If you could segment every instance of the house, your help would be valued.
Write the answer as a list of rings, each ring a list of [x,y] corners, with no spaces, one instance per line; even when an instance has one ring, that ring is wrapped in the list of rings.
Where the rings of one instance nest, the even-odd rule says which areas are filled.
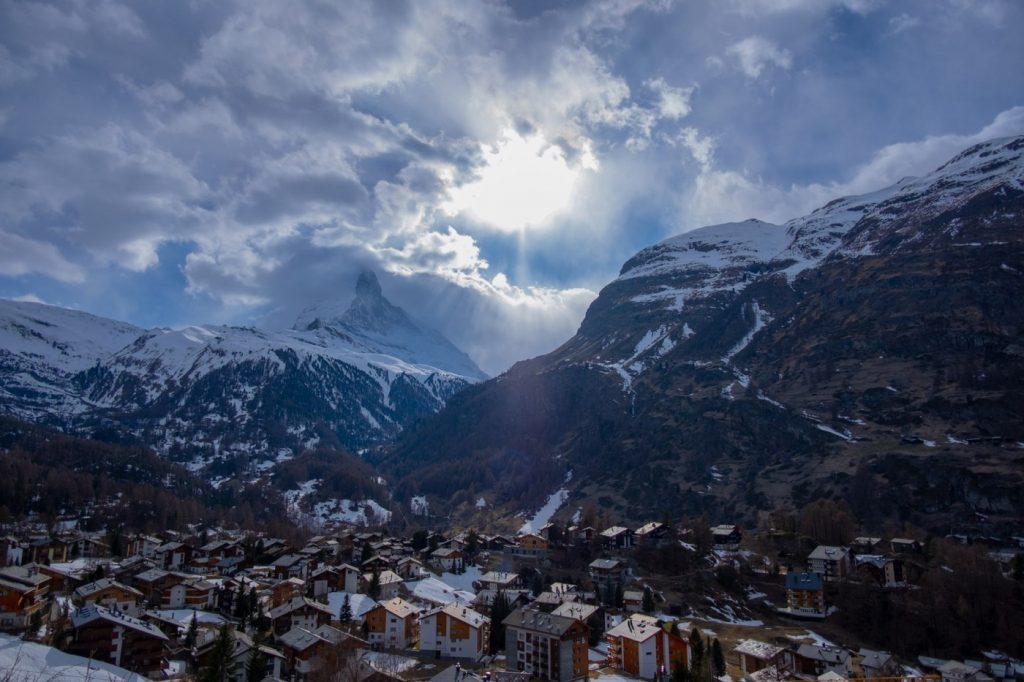
[[[370,643],[377,644],[392,648],[408,648],[416,641],[418,634],[417,617],[420,609],[400,598],[396,597],[379,603],[364,614],[364,630]]]
[[[787,573],[786,581],[787,606],[785,612],[797,616],[803,616],[815,618],[824,618],[827,613],[824,600],[824,590],[821,576],[817,573]]]
[[[109,578],[105,578],[81,586],[74,591],[73,596],[76,603],[83,605],[91,603],[98,604],[112,610],[131,613],[137,610],[138,604],[143,598],[143,592]]]
[[[216,584],[205,580],[190,578],[164,588],[161,593],[161,607],[167,609],[173,609],[188,608],[202,610],[214,607],[216,603]]]
[[[876,553],[879,546],[881,545],[882,539],[877,537],[860,536],[855,538],[850,545],[851,551],[857,554],[872,554]]]
[[[433,609],[420,616],[419,624],[420,636],[420,651],[434,651],[443,656],[476,660],[487,653],[490,633],[490,619],[465,606],[456,603],[452,603],[445,606]]]
[[[739,660],[741,671],[745,676],[770,667],[780,670],[786,669],[785,659],[786,649],[782,647],[757,640],[749,639],[742,639],[734,649]]]
[[[506,572],[490,571],[485,573],[475,582],[474,587],[478,590],[512,590],[523,589],[525,586],[523,579],[518,573]]]
[[[30,538],[27,546],[25,560],[31,563],[51,564],[68,562],[70,545],[63,540],[43,535]]]
[[[278,636],[282,635],[292,628],[299,627],[310,629],[314,629],[320,625],[329,624],[334,614],[328,606],[304,597],[299,596],[271,610],[269,616],[272,622],[274,634]]]
[[[978,677],[983,674],[980,669],[955,660],[949,660],[940,666],[937,671],[940,675],[943,682],[978,682]]]
[[[811,552],[808,558],[808,571],[817,573],[827,581],[833,581],[838,580],[846,576],[850,569],[850,557],[849,550],[843,547],[820,545]]]
[[[266,665],[267,677],[277,679],[283,674],[284,653],[267,645],[259,645],[246,633],[233,629],[230,630],[231,646],[227,664],[228,678],[231,682],[241,682],[246,680],[246,672],[250,659],[255,655],[263,656]],[[196,663],[200,669],[205,669],[209,666],[218,638],[218,630],[211,627],[207,630],[201,630],[200,641],[196,646]]]
[[[907,582],[906,564],[902,559],[878,555],[865,555],[857,555],[854,559],[854,573],[861,578],[869,580],[882,587],[891,588],[906,586]]]
[[[423,564],[418,560],[412,557],[404,557],[395,564],[395,572],[404,580],[414,580],[425,576],[427,572]]]
[[[0,631],[22,631],[28,628],[34,619],[41,619],[45,616],[44,607],[46,596],[49,592],[50,578],[40,573],[34,563],[21,566],[10,566],[0,570]]]
[[[643,604],[644,591],[640,590],[625,590],[623,593],[623,608],[630,612],[638,612],[642,610]]]
[[[167,578],[172,575],[168,572],[160,569],[151,568],[143,571],[135,575],[131,578],[132,585],[143,593],[146,602],[156,605],[160,604],[162,591]]]
[[[891,551],[895,553],[916,554],[922,552],[922,545],[918,540],[905,538],[892,538],[890,541],[890,545]]]
[[[715,526],[711,528],[712,543],[716,548],[725,549],[737,549],[742,539],[742,532],[737,526],[729,524],[725,524]]]
[[[630,529],[620,526],[613,526],[606,529],[600,533],[600,538],[603,546],[609,549],[626,549],[633,546],[633,533]]]
[[[858,653],[860,659],[860,666],[864,673],[864,677],[870,678],[889,677],[898,677],[901,673],[901,667],[891,653],[882,651],[874,651],[862,648]]]
[[[517,537],[515,546],[512,551],[517,555],[538,557],[546,555],[549,549],[549,542],[543,537],[534,533],[527,533]]]
[[[302,579],[295,577],[277,581],[271,588],[270,593],[270,607],[273,608],[290,601],[295,597],[304,596],[306,592],[305,582]]]
[[[338,671],[355,667],[354,663],[360,650],[367,648],[367,642],[328,625],[322,625],[313,629],[293,628],[278,639],[284,658],[284,671],[286,675],[299,679],[306,679],[310,674],[323,669]]]
[[[379,600],[388,600],[399,596],[400,589],[404,583],[403,579],[396,573],[390,570],[386,570],[376,575],[379,588],[379,592],[375,597]],[[368,573],[364,573],[361,578],[361,591],[368,594],[373,581],[374,574]]]
[[[815,644],[801,644],[794,655],[794,673],[817,676],[831,671],[849,680],[852,676],[852,657],[848,651],[839,647]]]
[[[662,546],[670,540],[670,528],[661,522],[650,522],[638,528],[635,532],[635,541],[638,546],[655,547]]]
[[[69,653],[113,664],[143,675],[158,673],[165,667],[165,650],[168,638],[159,628],[148,622],[94,604],[90,604],[73,612],[71,616],[71,629],[63,635],[60,648]]]
[[[506,666],[509,670],[527,673],[536,678],[561,682],[586,678],[588,674],[588,645],[589,627],[579,620],[548,614],[530,608],[518,608],[502,621],[506,628]]]
[[[285,554],[274,561],[271,565],[273,576],[280,580],[291,578],[298,578],[304,580],[308,577],[310,570],[316,566],[316,562],[307,556],[300,554]]]
[[[596,586],[604,586],[610,583],[615,584],[621,584],[625,581],[628,568],[625,563],[617,559],[596,559],[589,564],[588,569],[589,576]]]
[[[687,642],[669,629],[664,628],[662,622],[655,618],[640,614],[634,614],[606,632],[605,637],[608,643],[608,666],[638,678],[653,680],[667,674],[679,667],[687,670],[689,657]]]
[[[163,544],[160,539],[150,535],[140,534],[131,535],[126,544],[126,556],[141,556],[146,558],[150,558],[154,556],[157,548]]]
[[[461,571],[464,567],[464,555],[462,550],[449,547],[444,547],[434,550],[430,555],[430,563],[443,571],[452,572]]]
[[[193,552],[193,548],[180,542],[172,541],[159,546],[154,551],[154,558],[158,566],[169,571],[175,571],[183,569],[192,559]]]

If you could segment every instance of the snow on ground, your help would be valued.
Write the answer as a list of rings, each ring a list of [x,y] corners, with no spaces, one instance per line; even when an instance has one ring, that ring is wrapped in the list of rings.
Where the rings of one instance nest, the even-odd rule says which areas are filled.
[[[464,573],[459,574],[449,573],[443,573],[440,578],[443,583],[456,589],[475,593],[473,582],[480,580],[482,573],[480,566],[467,566]]]
[[[0,671],[14,673],[13,680],[39,681],[82,682],[88,680],[92,682],[146,682],[146,678],[119,667],[68,654],[51,647],[24,641],[8,635],[0,634]]]
[[[345,595],[348,594],[353,617],[357,618],[361,617],[377,603],[369,595],[359,594],[352,594],[341,591],[337,592],[332,592],[328,594],[328,603],[334,618],[338,615],[344,602]]]
[[[413,496],[410,501],[411,513],[416,516],[427,516],[429,511],[429,506],[425,496]]]
[[[475,505],[477,509],[483,509],[487,507],[487,503],[485,499],[481,497],[477,500]]]
[[[207,623],[220,624],[226,622],[226,619],[219,614],[211,612],[188,609],[171,609],[169,610],[158,610],[157,613],[162,617],[177,621],[184,627],[188,627],[194,615],[198,623]]]
[[[551,494],[543,506],[528,520],[520,527],[519,532],[521,534],[537,532],[541,528],[548,523],[554,514],[567,500],[569,496],[569,491],[565,488],[560,488]],[[571,471],[566,476],[565,483],[568,483],[572,477]]]
[[[751,304],[752,311],[755,317],[753,328],[735,345],[722,358],[723,362],[729,363],[733,357],[746,348],[753,339],[772,319],[771,315],[767,311],[762,309],[757,301],[752,301]]]
[[[820,635],[812,631],[808,630],[804,635],[785,635],[790,639],[796,641],[807,640],[807,639],[811,640],[813,644],[820,646],[836,646],[834,643]]]
[[[396,673],[406,672],[416,667],[418,663],[418,659],[382,652],[370,651],[363,654],[361,661],[365,662],[376,670],[381,672]]]
[[[822,431],[838,437],[844,440],[848,441],[852,441],[852,435],[847,432],[847,433],[840,432],[828,426],[823,424],[818,423],[814,425],[818,429]]]
[[[434,577],[429,577],[423,580],[407,583],[413,597],[425,601],[436,604],[447,604],[455,602],[463,604],[470,604],[476,596],[474,592],[465,590],[460,590]]]

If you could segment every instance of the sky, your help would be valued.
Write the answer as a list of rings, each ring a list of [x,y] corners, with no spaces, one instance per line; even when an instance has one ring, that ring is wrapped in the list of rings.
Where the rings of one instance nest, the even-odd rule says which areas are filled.
[[[373,269],[389,299],[448,336],[490,374],[559,346],[576,331],[588,305],[633,253],[667,237],[708,224],[751,218],[779,222],[798,217],[838,196],[867,192],[932,169],[970,143],[1024,131],[1024,3],[1008,0],[635,0],[480,2],[465,0],[183,0],[179,2],[95,0],[0,0],[0,296],[58,304],[150,327],[207,323],[288,327],[307,305],[351,300],[358,272]]]

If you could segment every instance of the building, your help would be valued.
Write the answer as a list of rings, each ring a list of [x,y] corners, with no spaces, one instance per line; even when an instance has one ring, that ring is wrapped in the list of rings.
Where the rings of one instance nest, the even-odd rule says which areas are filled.
[[[577,619],[557,616],[526,608],[518,608],[502,621],[506,628],[506,665],[510,670],[527,673],[536,678],[561,682],[585,678],[588,674],[588,647],[589,627]]]
[[[847,679],[852,678],[852,656],[848,651],[840,647],[812,644],[802,644],[794,654],[794,662],[795,672],[799,674],[818,676],[828,672],[833,672]]]
[[[476,582],[475,587],[479,590],[503,590],[507,591],[526,588],[524,582],[518,573],[489,571],[481,576]]]
[[[515,546],[512,551],[517,555],[526,556],[542,557],[546,555],[549,549],[549,543],[545,538],[537,534],[531,533],[527,533],[517,537]]]
[[[81,586],[74,591],[73,596],[76,603],[83,605],[94,603],[109,609],[131,613],[137,610],[138,603],[144,598],[142,592],[109,578],[105,578]]]
[[[869,678],[888,677],[896,677],[900,675],[901,671],[901,667],[891,653],[882,651],[875,651],[861,648],[858,654],[860,661],[860,665],[865,677]]]
[[[277,639],[284,657],[284,672],[298,680],[304,679],[312,673],[323,668],[338,671],[347,667],[354,671],[358,652],[368,646],[365,641],[347,634],[329,625],[322,625],[314,629],[294,628]]]
[[[669,527],[662,523],[658,522],[650,522],[638,528],[635,532],[635,539],[638,546],[656,547],[661,546],[670,541],[671,535]]]
[[[689,653],[686,641],[670,630],[665,628],[663,623],[655,618],[640,614],[634,614],[608,631],[605,636],[608,643],[608,666],[636,677],[652,680],[667,674],[679,667],[688,668]]]
[[[843,547],[820,545],[808,555],[808,571],[817,573],[827,581],[833,581],[838,580],[846,576],[850,569],[850,557],[849,550]]]
[[[392,648],[409,648],[418,638],[418,627],[417,618],[420,610],[412,604],[400,598],[396,597],[379,603],[364,614],[364,626],[368,641],[372,644],[376,644]]]
[[[464,555],[461,550],[449,547],[442,547],[432,552],[430,556],[430,563],[443,571],[453,572],[462,570],[464,566]]]
[[[824,592],[822,578],[818,573],[788,573],[786,576],[787,612],[793,615],[817,618],[822,618],[827,614],[824,598]]]
[[[712,542],[715,547],[727,549],[737,549],[742,539],[742,534],[740,530],[737,526],[728,524],[713,526],[711,529]]]
[[[279,636],[296,627],[312,630],[321,625],[329,624],[333,614],[328,606],[302,596],[298,596],[270,611],[270,617],[275,635]]]
[[[625,563],[616,559],[596,559],[588,565],[588,574],[596,586],[604,586],[610,583],[618,585],[624,583],[627,573],[627,567]]]
[[[38,572],[32,563],[22,566],[10,566],[0,570],[0,631],[23,631],[31,625],[34,619],[42,619],[44,615],[44,606],[50,583],[50,578]]]
[[[456,603],[452,603],[426,612],[419,618],[420,651],[436,651],[442,656],[461,658],[477,659],[487,653],[490,631],[490,619],[465,606]]]
[[[745,676],[764,669],[773,668],[780,670],[785,669],[785,648],[757,640],[745,639],[740,641],[734,649],[739,661],[741,670]]]
[[[113,664],[143,675],[159,672],[165,667],[164,653],[168,638],[156,625],[91,603],[71,614],[71,631],[65,634],[60,648],[70,653]]]
[[[603,545],[609,549],[627,549],[633,546],[633,540],[634,534],[630,529],[620,526],[613,526],[606,529],[600,533],[600,538]]]

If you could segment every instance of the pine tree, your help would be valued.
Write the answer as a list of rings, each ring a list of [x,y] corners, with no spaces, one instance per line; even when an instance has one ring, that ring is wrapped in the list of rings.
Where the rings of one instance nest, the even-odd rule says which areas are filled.
[[[227,624],[225,623],[221,627],[211,653],[206,671],[202,678],[204,682],[226,682],[229,678],[229,672],[230,659],[233,647],[232,636]]]
[[[381,588],[379,570],[374,568],[368,588],[368,595],[376,601],[380,596]]]
[[[711,652],[711,657],[713,662],[715,673],[718,677],[724,675],[726,671],[726,665],[723,650],[717,637],[712,641]]]
[[[503,650],[505,643],[505,627],[503,624],[504,619],[508,616],[512,609],[508,598],[502,590],[498,590],[491,605],[491,615],[490,648],[492,654],[496,654]]]
[[[689,637],[689,641],[691,660],[690,666],[691,670],[691,676],[696,679],[702,679],[701,674],[704,664],[704,641],[698,628],[694,627],[691,632]]]
[[[655,607],[653,592],[649,586],[645,586],[642,601],[642,610],[646,613],[654,613]]]
[[[350,623],[353,617],[350,600],[350,596],[346,592],[339,614],[339,623],[346,624]]]
[[[614,605],[618,608],[622,608],[624,605],[624,590],[622,584],[618,583],[616,586],[615,599],[615,603]]]
[[[254,639],[254,645],[250,657],[246,666],[246,682],[260,682],[265,678],[268,672],[266,656],[260,649],[262,642],[262,636],[258,635]]]
[[[185,641],[186,648],[190,650],[195,646],[198,632],[197,614],[194,612],[186,634]]]

